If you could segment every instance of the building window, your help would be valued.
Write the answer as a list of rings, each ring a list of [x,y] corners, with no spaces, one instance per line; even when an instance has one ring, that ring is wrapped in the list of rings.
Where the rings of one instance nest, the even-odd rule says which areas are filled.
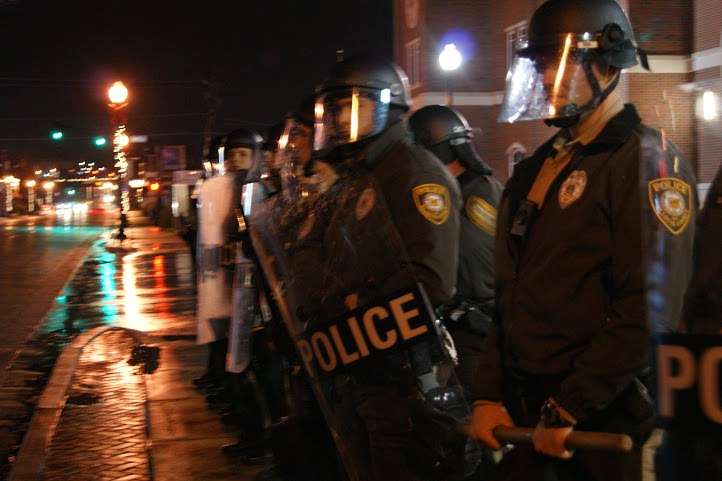
[[[516,165],[524,159],[527,155],[527,149],[521,144],[515,141],[506,151],[508,162],[508,175],[510,178],[513,174]]]
[[[511,66],[515,52],[519,47],[522,42],[526,41],[527,35],[527,21],[522,21],[505,29],[506,34],[507,56],[507,72]]]
[[[421,85],[421,38],[416,38],[406,44],[406,72],[409,78],[409,82],[412,88]]]

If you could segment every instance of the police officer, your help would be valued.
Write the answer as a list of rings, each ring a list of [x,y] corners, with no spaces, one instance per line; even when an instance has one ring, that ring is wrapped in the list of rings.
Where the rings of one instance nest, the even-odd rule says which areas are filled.
[[[617,87],[621,70],[646,61],[635,46],[631,23],[614,0],[549,0],[536,10],[529,24],[528,45],[517,51],[510,73],[500,121],[543,119],[562,129],[530,157],[518,165],[503,194],[499,210],[495,256],[498,321],[492,324],[473,388],[472,434],[494,450],[501,447],[492,430],[497,426],[517,424],[535,428],[532,447],[518,446],[501,461],[496,478],[534,480],[548,479],[629,480],[641,479],[641,447],[648,435],[654,411],[641,379],[649,365],[651,328],[647,318],[650,302],[645,296],[647,285],[647,228],[654,226],[661,242],[673,241],[683,248],[691,236],[690,220],[694,217],[693,178],[690,167],[664,135],[643,125],[633,105],[624,105]],[[574,429],[626,433],[635,440],[635,450],[627,454],[588,451],[570,452],[564,442]],[[688,274],[681,269],[677,276],[684,281]]]
[[[388,61],[357,57],[344,60],[336,64],[328,78],[317,88],[315,144],[316,154],[333,166],[350,165],[361,167],[373,177],[400,236],[415,276],[425,289],[432,304],[438,306],[448,303],[453,297],[457,276],[459,233],[459,216],[461,201],[458,184],[439,160],[411,140],[404,117],[410,106],[410,94],[407,77],[399,67]],[[356,391],[356,411],[364,423],[370,455],[371,469],[376,480],[405,480],[420,479],[411,470],[425,459],[414,459],[410,452],[415,441],[412,431],[411,413],[414,401],[413,388],[382,368],[369,373],[367,388]]]
[[[267,361],[267,373],[263,387],[274,420],[270,430],[270,443],[275,465],[257,475],[254,479],[268,481],[285,479],[323,481],[333,481],[338,480],[339,466],[334,444],[319,407],[315,401],[311,386],[305,378],[293,343],[274,305],[270,303],[274,316],[266,327],[267,337],[273,348],[270,357],[282,360],[280,369],[274,369],[273,363]],[[277,182],[315,184],[319,181],[312,167],[315,96],[308,96],[299,106],[297,110],[288,113],[280,128],[274,129],[277,133],[271,170],[277,177]],[[312,266],[295,266],[300,270],[309,270]],[[273,298],[268,290],[268,297]]]
[[[719,241],[722,236],[722,168],[720,168],[708,192],[703,209],[698,218],[697,229],[695,237],[695,269],[685,300],[683,332],[691,334],[712,336],[722,334],[722,253],[719,248]],[[714,429],[708,431],[692,423],[687,427],[680,424],[665,433],[664,442],[656,454],[657,479],[661,481],[681,481],[687,479],[710,481],[722,479],[722,444],[718,431]]]
[[[220,154],[225,142],[225,137],[215,138],[208,157],[204,163],[206,173],[209,177],[197,188],[198,225],[197,248],[198,327],[197,342],[208,346],[209,350],[207,373],[193,381],[198,387],[207,392],[214,393],[221,389],[225,380],[225,363],[226,341],[230,315],[230,297],[231,281],[222,266],[224,246],[228,241],[227,223],[232,217],[233,175],[223,176],[219,169],[221,163]]]
[[[260,391],[256,373],[244,361],[251,353],[241,351],[248,348],[248,342],[233,342],[233,348],[230,352],[227,338],[229,331],[235,333],[245,331],[237,326],[227,326],[224,339],[220,340],[216,355],[224,368],[223,383],[206,398],[222,414],[224,421],[239,424],[243,431],[244,438],[241,443],[224,446],[224,453],[236,456],[241,455],[254,458],[263,457],[265,450],[258,442],[269,422],[268,415],[268,406]],[[239,248],[245,240],[244,235],[245,227],[243,218],[242,201],[243,186],[251,172],[255,172],[263,162],[263,137],[254,130],[243,128],[229,132],[219,150],[219,170],[225,191],[230,197],[227,208],[218,211],[218,215],[223,217],[224,263],[231,285],[234,271],[246,267],[239,253]],[[247,316],[231,313],[238,322],[253,322]],[[233,289],[248,289],[242,281],[235,285]],[[246,305],[233,306],[242,310],[249,309]],[[259,306],[254,306],[253,311],[260,314]],[[229,298],[240,293],[228,292]]]
[[[457,180],[461,188],[463,207],[459,217],[461,222],[457,290],[452,302],[444,306],[443,318],[453,338],[459,357],[457,373],[463,386],[468,390],[474,376],[486,333],[493,317],[494,306],[493,267],[493,249],[497,208],[503,187],[499,181],[493,177],[491,168],[477,155],[472,143],[473,133],[466,120],[460,113],[446,106],[432,105],[416,111],[409,119],[409,126],[417,141],[433,153]]]
[[[317,89],[317,117],[314,149],[320,157],[331,163],[352,160],[366,167],[374,176],[377,181],[415,269],[415,274],[426,290],[433,305],[439,306],[451,300],[455,289],[458,261],[459,212],[461,202],[458,184],[438,160],[412,141],[404,117],[410,106],[411,99],[407,77],[399,67],[387,61],[358,57],[338,62],[329,76]]]

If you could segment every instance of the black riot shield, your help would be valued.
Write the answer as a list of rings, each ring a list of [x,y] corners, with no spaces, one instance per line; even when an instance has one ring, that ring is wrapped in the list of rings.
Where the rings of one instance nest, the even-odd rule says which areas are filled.
[[[469,412],[460,387],[453,374],[453,365],[440,341],[436,322],[422,286],[417,283],[392,218],[371,175],[361,169],[349,168],[329,174],[329,165],[322,166],[323,180],[285,183],[284,195],[264,196],[260,184],[247,186],[246,199],[254,199],[249,214],[250,231],[255,251],[287,329],[310,380],[349,477],[353,481],[422,480],[463,479],[465,439],[455,432],[457,424],[466,420]]]
[[[681,333],[685,330],[684,307],[685,296],[693,276],[693,246],[698,206],[695,177],[692,167],[662,132],[658,135],[644,135],[640,137],[640,172],[645,280],[646,315],[652,338],[654,367],[651,385],[657,408],[656,424],[658,428],[647,442],[646,448],[649,452],[645,458],[654,460],[654,478],[661,481],[704,480],[719,479],[722,469],[719,461],[722,445],[719,440],[722,432],[722,417],[715,420],[707,406],[710,398],[719,399],[719,364],[714,369],[715,375],[704,376],[703,360],[706,352],[711,352],[722,343],[719,336],[707,337]]]
[[[689,163],[666,137],[663,131],[656,136],[651,132],[640,137],[640,164],[643,241],[646,283],[647,319],[653,333],[675,332],[680,326],[684,296],[692,274],[692,251],[695,228],[695,218],[698,204],[694,171]]]

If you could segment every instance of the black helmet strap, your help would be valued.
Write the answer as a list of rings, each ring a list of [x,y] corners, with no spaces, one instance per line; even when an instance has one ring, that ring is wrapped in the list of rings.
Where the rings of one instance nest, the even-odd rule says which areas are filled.
[[[547,119],[546,123],[553,126],[567,128],[571,127],[577,124],[581,118],[581,114],[594,110],[615,90],[619,83],[622,73],[618,73],[609,85],[603,91],[596,76],[593,71],[592,64],[594,60],[594,54],[586,54],[582,60],[583,68],[592,91],[592,98],[584,105],[580,107],[574,104],[565,106],[566,115],[556,119]]]
[[[598,107],[612,92],[617,87],[622,73],[618,73],[609,85],[603,90],[602,90],[598,80],[595,75],[592,68],[593,59],[588,55],[583,61],[583,68],[594,95],[591,100],[585,105],[581,109],[582,112],[590,111]]]

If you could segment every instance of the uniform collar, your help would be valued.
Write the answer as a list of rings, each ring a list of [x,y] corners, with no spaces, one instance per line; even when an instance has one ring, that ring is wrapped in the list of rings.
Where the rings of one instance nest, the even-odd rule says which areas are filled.
[[[613,117],[606,125],[599,135],[590,142],[583,146],[583,150],[589,153],[607,150],[623,144],[630,138],[637,127],[641,124],[641,120],[634,105],[630,104],[626,104],[623,110]]]
[[[578,150],[587,155],[608,151],[625,143],[630,137],[641,121],[635,107],[631,104],[626,104],[623,109],[608,121],[599,135],[586,145],[578,145]],[[527,194],[545,159],[553,155],[554,151],[554,143],[559,134],[557,134],[540,147],[532,156],[516,166],[515,171],[510,183],[520,198]]]
[[[388,128],[375,140],[369,144],[365,151],[363,163],[368,169],[373,169],[386,152],[395,146],[398,142],[403,141],[409,138],[409,133],[405,120],[399,120]]]
[[[574,147],[586,153],[592,153],[606,150],[625,143],[632,134],[634,129],[642,122],[633,104],[625,104],[621,110],[605,122],[603,116],[595,119],[594,126],[589,134],[583,134],[573,141],[565,144],[565,146]],[[555,143],[560,137],[570,137],[569,132],[565,129],[560,131],[545,144],[536,151],[534,157],[540,156],[544,158],[552,156]]]

